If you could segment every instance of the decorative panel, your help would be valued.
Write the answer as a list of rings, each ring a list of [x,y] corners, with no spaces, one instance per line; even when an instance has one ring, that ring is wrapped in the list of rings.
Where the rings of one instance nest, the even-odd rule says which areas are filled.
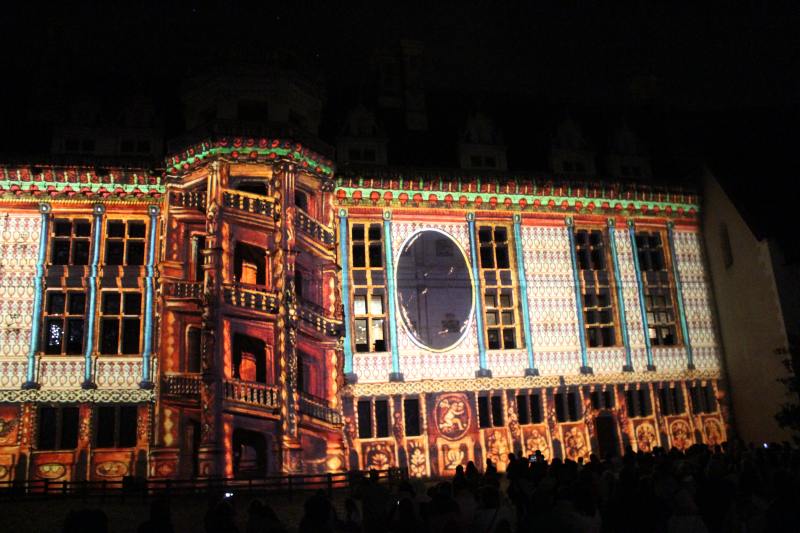
[[[353,353],[353,371],[358,377],[358,381],[362,383],[371,383],[384,382],[388,380],[389,373],[392,371],[391,354],[387,352],[381,352],[377,353]]]
[[[580,366],[578,323],[575,304],[575,289],[571,265],[569,235],[566,227],[539,227],[523,226],[521,230],[523,251],[527,274],[531,327],[534,350],[539,371],[543,374],[562,374],[577,373]],[[571,354],[565,359],[552,355],[563,354]],[[574,351],[575,357],[570,357]]]
[[[681,280],[685,314],[696,368],[713,369],[719,368],[718,340],[716,335],[712,296],[708,274],[705,268],[701,236],[696,232],[674,232],[676,261]]]
[[[137,387],[142,378],[142,359],[111,358],[107,359],[101,358],[97,360],[95,368],[95,382],[99,387],[122,388],[132,388]]]
[[[625,363],[625,351],[624,347],[615,347],[611,348],[590,348],[587,353],[588,366],[592,368],[594,373],[618,373]]]
[[[527,354],[525,350],[492,350],[487,352],[487,365],[492,371],[492,376],[499,377],[518,376],[523,375],[525,369],[528,365]]]
[[[21,216],[5,215],[0,220],[0,357],[12,356],[25,357],[29,348],[34,295],[34,282],[39,242],[40,216]]]
[[[660,371],[679,371],[685,369],[687,364],[687,355],[684,346],[654,346],[652,349],[654,366]]]
[[[85,360],[81,357],[67,357],[58,359],[44,359],[40,362],[39,369],[39,382],[43,388],[79,388],[84,378]]]

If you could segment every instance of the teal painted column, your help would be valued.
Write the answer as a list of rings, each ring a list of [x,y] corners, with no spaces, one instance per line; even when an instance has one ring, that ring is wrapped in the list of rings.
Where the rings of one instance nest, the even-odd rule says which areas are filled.
[[[638,293],[646,351],[647,371],[655,371],[656,368],[653,362],[652,349],[649,333],[649,328],[644,297],[644,292],[639,260],[638,255],[638,247],[636,241],[634,221],[628,220],[629,233],[633,258],[635,269]]]
[[[46,203],[39,204],[40,220],[39,244],[34,282],[34,298],[31,322],[31,333],[27,360],[26,379],[22,386],[23,389],[35,389],[39,388],[37,372],[37,360],[36,355],[39,349],[41,330],[42,309],[44,294],[44,267],[46,259],[48,235],[49,215],[52,207]]]
[[[352,330],[351,320],[352,321],[350,304],[349,269],[349,235],[347,219],[348,214],[346,209],[340,209],[338,213],[339,219],[340,258],[341,266],[344,337],[343,347],[344,369],[345,380],[349,383],[355,383],[357,380],[357,376],[353,371]]]
[[[626,362],[623,368],[624,372],[633,372],[632,356],[626,319],[624,297],[619,265],[615,231],[615,222],[613,218],[609,218],[607,222],[614,274],[614,279],[619,312],[622,337],[626,355]]]
[[[491,370],[487,368],[485,333],[483,323],[483,317],[484,313],[481,295],[481,281],[478,263],[478,253],[475,234],[475,217],[474,213],[468,213],[467,217],[470,247],[471,264],[473,277],[473,297],[475,302],[476,324],[478,332],[479,368],[476,372],[476,377],[492,377]]]
[[[389,323],[388,332],[390,343],[392,366],[392,371],[389,376],[389,381],[394,382],[405,381],[400,369],[399,352],[397,340],[396,299],[396,292],[391,231],[391,211],[387,210],[383,212],[384,252],[386,268],[387,286],[387,300]]]
[[[152,379],[152,349],[154,341],[153,336],[153,323],[154,313],[153,309],[154,291],[154,268],[156,252],[156,238],[158,223],[159,208],[155,205],[151,205],[148,209],[150,220],[150,230],[146,268],[146,274],[144,282],[145,294],[144,337],[143,343],[142,358],[142,380],[139,387],[146,389],[151,389],[154,385]]]
[[[576,311],[578,320],[581,362],[580,372],[583,374],[592,374],[592,369],[588,364],[587,347],[586,343],[585,326],[581,287],[578,268],[575,246],[574,226],[572,217],[566,217],[565,221],[569,238],[570,252],[574,288],[575,292]]]
[[[84,381],[81,386],[85,389],[92,389],[97,387],[93,380],[93,366],[92,357],[94,346],[94,334],[96,318],[97,281],[100,250],[100,243],[102,231],[102,221],[105,210],[104,205],[96,204],[93,210],[93,228],[92,251],[89,275],[88,307],[86,325],[87,323],[85,350],[84,354],[85,364]]]
[[[676,288],[676,298],[682,334],[685,348],[687,355],[687,369],[694,369],[692,346],[686,317],[682,291],[682,284],[680,274],[677,263],[677,257],[675,249],[674,236],[674,224],[671,220],[667,222],[668,235],[668,239]]]
[[[526,347],[528,362],[528,368],[525,369],[525,376],[537,376],[539,373],[535,366],[535,362],[531,331],[531,326],[529,310],[529,297],[527,289],[527,274],[525,267],[523,252],[521,230],[521,215],[515,214],[513,219],[514,223],[513,228],[517,271],[519,276],[519,283],[520,293],[522,300],[522,313],[524,336]]]

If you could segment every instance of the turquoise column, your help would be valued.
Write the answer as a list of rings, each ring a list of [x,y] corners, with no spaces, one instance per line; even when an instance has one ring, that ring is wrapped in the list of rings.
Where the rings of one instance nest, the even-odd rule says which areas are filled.
[[[522,300],[521,306],[522,310],[523,328],[529,367],[525,369],[525,376],[537,376],[539,373],[535,365],[534,352],[531,333],[531,327],[529,309],[529,297],[527,289],[527,274],[525,268],[522,243],[521,230],[521,215],[515,213],[513,228],[517,271],[519,276],[519,281],[520,293]]]
[[[338,213],[339,219],[340,260],[341,264],[342,290],[344,333],[343,351],[344,365],[344,372],[345,378],[348,383],[356,383],[357,377],[353,372],[352,334],[349,279],[349,248],[347,214],[347,209],[340,209]]]
[[[639,260],[638,255],[638,247],[636,243],[635,228],[633,220],[628,220],[629,233],[633,258],[635,269],[638,293],[646,351],[647,371],[654,371],[656,368],[653,363],[652,348],[649,333],[649,328],[644,297],[644,292]]]
[[[156,252],[156,239],[159,209],[157,205],[151,205],[148,209],[150,220],[150,230],[146,268],[146,274],[144,282],[145,296],[144,337],[142,355],[142,380],[139,387],[146,389],[151,389],[154,385],[152,379],[151,363],[153,342],[153,314],[154,286],[154,267]]]
[[[623,289],[621,280],[616,241],[615,230],[615,221],[611,217],[608,221],[608,232],[614,272],[614,279],[620,319],[622,337],[626,355],[626,362],[623,368],[624,372],[633,372],[632,356],[626,319]]]
[[[582,300],[582,294],[575,248],[574,226],[572,217],[566,217],[565,222],[567,229],[569,239],[571,263],[573,276],[573,281],[575,292],[576,311],[578,320],[579,337],[581,356],[581,363],[580,372],[583,374],[590,374],[593,372],[588,363],[584,315]]]
[[[26,372],[26,381],[22,384],[22,389],[35,389],[39,387],[37,379],[36,365],[36,354],[39,348],[41,329],[42,309],[44,293],[44,267],[46,260],[48,233],[49,215],[52,207],[46,203],[39,204],[40,220],[39,244],[34,282],[34,298],[31,322],[31,332]]]
[[[96,309],[97,287],[98,267],[100,251],[100,243],[102,232],[102,219],[106,208],[100,204],[96,204],[93,210],[93,228],[92,251],[89,280],[88,302],[86,339],[84,356],[85,364],[84,381],[81,386],[85,389],[92,389],[97,387],[93,380],[93,371],[92,356],[94,344],[94,334],[96,318]]]
[[[670,220],[667,224],[670,253],[672,260],[672,265],[676,288],[676,298],[682,334],[687,355],[687,369],[694,369],[692,346],[691,347],[690,336],[685,311],[682,290],[682,284],[680,274],[677,263],[677,258],[674,241],[674,223]]]
[[[396,293],[393,256],[391,230],[391,211],[387,210],[383,212],[384,251],[387,280],[387,300],[389,321],[388,336],[389,334],[392,363],[392,371],[389,376],[389,381],[394,382],[403,381],[404,377],[400,370],[399,351],[397,341],[396,300]]]
[[[476,324],[478,332],[479,368],[476,372],[476,377],[492,377],[491,370],[487,368],[486,350],[485,335],[483,321],[484,311],[481,296],[481,284],[480,273],[478,263],[478,253],[475,235],[475,217],[474,213],[468,213],[467,217],[470,247],[471,263],[473,278],[473,297],[475,302]]]

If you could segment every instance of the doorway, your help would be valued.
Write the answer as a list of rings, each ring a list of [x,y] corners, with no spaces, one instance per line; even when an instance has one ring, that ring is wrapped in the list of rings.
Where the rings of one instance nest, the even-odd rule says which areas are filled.
[[[618,456],[620,452],[616,423],[612,414],[607,411],[603,411],[595,419],[595,425],[598,444],[598,449],[599,455],[603,460],[613,456]]]

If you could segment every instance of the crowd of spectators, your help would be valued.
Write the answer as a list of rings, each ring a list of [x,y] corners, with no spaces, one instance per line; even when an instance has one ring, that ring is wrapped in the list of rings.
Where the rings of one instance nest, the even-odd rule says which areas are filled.
[[[587,462],[555,459],[549,462],[539,452],[527,458],[509,454],[504,474],[489,460],[481,473],[472,462],[458,468],[452,479],[438,482],[411,480],[392,484],[380,483],[375,475],[359,479],[342,505],[335,506],[323,490],[312,495],[304,503],[302,519],[296,524],[284,524],[267,502],[255,499],[248,505],[245,531],[237,528],[233,503],[225,498],[211,502],[204,516],[204,528],[207,533],[284,533],[295,530],[301,533],[446,533],[465,532],[488,533],[525,532],[684,532],[691,533],[800,531],[800,452],[786,444],[761,448],[732,446],[710,448],[696,444],[685,452],[657,448],[651,453],[634,452],[629,448],[623,456],[600,460],[592,454]],[[150,519],[139,527],[139,532],[172,533],[169,509],[159,501],[153,503]],[[63,531],[89,531],[88,522],[103,518],[70,514]]]

